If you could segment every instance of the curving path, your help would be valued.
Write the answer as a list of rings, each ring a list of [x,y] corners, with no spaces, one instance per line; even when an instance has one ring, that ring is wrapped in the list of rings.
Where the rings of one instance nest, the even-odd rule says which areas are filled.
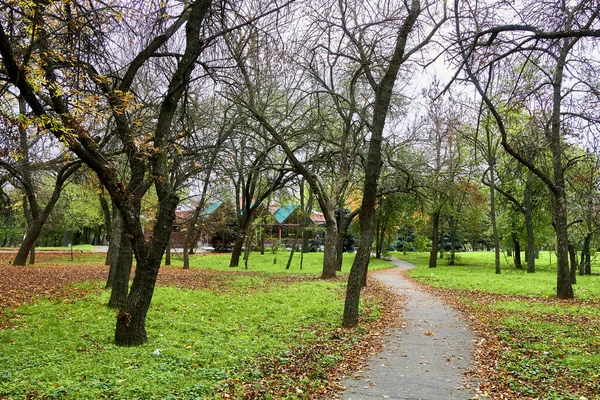
[[[389,286],[398,293],[406,296],[405,307],[402,311],[407,327],[391,329],[383,341],[383,351],[371,357],[365,370],[358,372],[340,383],[347,388],[341,398],[349,400],[394,399],[426,400],[479,399],[478,395],[474,391],[463,386],[464,374],[470,366],[472,347],[476,339],[475,335],[455,311],[433,295],[423,291],[416,285],[406,279],[397,271],[414,268],[413,264],[395,258],[392,262],[399,268],[375,272],[371,275]]]

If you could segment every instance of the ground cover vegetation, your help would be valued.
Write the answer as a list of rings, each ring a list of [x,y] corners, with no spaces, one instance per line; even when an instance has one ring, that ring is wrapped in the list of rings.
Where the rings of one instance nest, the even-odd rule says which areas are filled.
[[[184,268],[204,262],[185,258],[202,242],[232,253],[228,266],[241,271],[249,255],[248,271],[258,270],[252,248],[285,241],[302,259],[312,239],[323,254],[319,276],[325,280],[347,279],[342,325],[350,328],[359,322],[359,305],[373,246],[378,259],[393,249],[429,248],[429,268],[442,267],[438,251],[448,254],[448,265],[462,264],[463,249],[494,249],[494,274],[503,275],[506,289],[527,291],[535,280],[539,295],[586,301],[600,235],[599,71],[600,3],[594,0],[561,2],[526,0],[514,4],[501,0],[458,1],[416,0],[319,0],[315,1],[237,0],[117,0],[108,3],[94,0],[44,1],[0,0],[0,238],[2,246],[19,247],[12,264],[58,262],[59,254],[35,253],[36,245],[108,243],[106,286],[112,291],[107,303],[118,311],[114,320],[114,343],[123,346],[144,345],[149,339],[145,325],[162,263],[180,265],[175,249],[184,245]],[[541,249],[555,249],[554,285],[535,253]],[[342,250],[350,232],[359,240],[348,276]],[[273,273],[287,263],[266,253],[260,260]],[[299,211],[278,221],[272,208],[295,205]],[[513,252],[513,269],[503,267],[502,251]],[[75,250],[72,261],[84,265],[89,257]],[[489,277],[477,285],[492,288],[501,280]],[[467,271],[459,277],[465,287],[473,284]],[[522,273],[521,249],[526,250],[527,273]],[[306,272],[317,267],[306,255]],[[286,273],[298,269],[296,256]],[[214,204],[223,205],[217,218]]]
[[[600,317],[598,313],[600,302],[600,278],[596,275],[580,277],[574,288],[577,299],[565,301],[554,298],[555,286],[556,255],[549,253],[536,260],[536,274],[528,274],[523,270],[516,270],[508,257],[503,264],[501,278],[494,273],[495,265],[493,252],[466,252],[460,254],[457,265],[449,266],[441,262],[435,270],[428,268],[429,255],[424,253],[411,253],[398,256],[418,266],[407,274],[465,312],[480,336],[475,355],[479,368],[479,377],[483,379],[479,390],[493,398],[526,399],[566,399],[597,398],[600,388],[599,354],[600,350]]]
[[[383,287],[374,282],[360,307],[365,320],[357,329],[347,330],[339,328],[344,289],[343,280],[319,281],[321,254],[313,254],[312,267],[294,274],[276,274],[255,262],[249,263],[249,272],[233,271],[226,266],[226,257],[212,255],[191,256],[192,268],[162,267],[155,299],[150,310],[153,323],[148,326],[153,338],[145,346],[125,348],[115,346],[111,333],[111,322],[115,311],[105,307],[110,293],[102,289],[108,267],[101,265],[83,265],[48,262],[31,267],[17,267],[5,264],[0,268],[1,344],[0,398],[182,398],[314,398],[330,395],[338,389],[336,378],[373,351],[374,340],[397,313],[392,310],[399,305]],[[208,268],[211,258],[216,264],[225,259],[224,267]]]

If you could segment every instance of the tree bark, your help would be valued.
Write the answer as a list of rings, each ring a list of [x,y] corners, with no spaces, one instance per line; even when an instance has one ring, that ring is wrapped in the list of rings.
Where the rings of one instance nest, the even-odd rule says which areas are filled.
[[[337,234],[336,241],[336,249],[337,253],[336,254],[337,258],[336,267],[336,271],[340,271],[342,270],[343,258],[343,253],[345,236],[345,232],[344,232],[340,229]]]
[[[109,245],[105,262],[105,264],[109,265],[109,271],[105,288],[112,288],[117,267],[121,240],[123,233],[123,222],[118,209],[113,205],[113,211],[111,227],[111,235],[109,241]]]
[[[371,127],[371,135],[364,172],[365,176],[359,217],[360,231],[360,240],[357,252],[349,275],[342,323],[344,327],[354,327],[358,322],[358,316],[359,302],[363,276],[366,272],[370,257],[374,238],[374,223],[378,184],[382,164],[381,149],[383,133],[394,86],[401,66],[408,38],[421,11],[421,4],[419,0],[412,0],[408,14],[399,29],[393,54],[380,82],[370,81],[375,96],[373,110],[373,119]]]
[[[576,254],[574,246],[571,244],[569,244],[569,252],[570,268],[570,272],[571,284],[576,284],[577,282],[577,271],[578,267],[576,258]]]
[[[252,240],[253,234],[252,229],[246,236],[245,246],[244,251],[244,256],[243,258],[244,262],[244,266],[247,271],[248,268],[249,258],[251,250]]]
[[[439,231],[440,211],[436,210],[432,215],[432,247],[430,252],[429,263],[429,268],[436,268],[437,264],[437,257],[439,241]]]
[[[527,273],[535,273],[535,243],[533,223],[533,207],[531,195],[532,188],[531,188],[533,176],[533,172],[529,171],[524,195],[524,211],[525,224],[527,235]]]
[[[286,268],[284,269],[289,270],[291,266],[291,265],[297,245],[297,238],[295,238],[286,264]]]
[[[589,270],[591,274],[591,258],[590,249],[591,235],[587,234],[584,238],[583,246],[581,251],[581,255],[579,269],[579,275],[585,275]]]
[[[36,254],[36,245],[37,239],[36,242],[34,242],[31,248],[29,256],[29,265],[33,265],[35,264]]]
[[[338,248],[337,244],[338,230],[337,224],[334,220],[334,223],[327,223],[324,247],[324,258],[321,279],[331,279],[336,277],[336,272],[338,264]]]
[[[42,230],[43,224],[40,218],[33,219],[30,224],[24,239],[21,244],[13,262],[13,265],[18,266],[22,266],[26,265],[28,256],[30,251],[34,245]]]
[[[519,269],[523,268],[521,260],[521,249],[519,239],[516,233],[517,232],[512,232],[512,237],[514,249],[514,260],[515,268]]]
[[[239,262],[242,252],[248,231],[252,221],[253,209],[246,207],[243,212],[242,216],[238,221],[238,230],[232,251],[232,254],[229,267],[235,267],[239,266]]]
[[[121,308],[124,304],[127,298],[132,267],[133,259],[133,251],[131,243],[127,233],[122,228],[119,242],[118,255],[114,267],[111,265],[110,269],[114,271],[111,287],[111,295],[108,302],[108,306],[112,308]]]

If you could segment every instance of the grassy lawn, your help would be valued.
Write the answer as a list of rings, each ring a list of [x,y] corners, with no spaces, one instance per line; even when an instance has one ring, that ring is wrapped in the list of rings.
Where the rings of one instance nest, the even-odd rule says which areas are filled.
[[[290,252],[285,250],[279,250],[274,253],[267,250],[263,256],[258,252],[252,252],[249,258],[248,269],[245,268],[244,261],[240,258],[240,266],[233,268],[229,267],[231,254],[199,254],[190,256],[190,268],[209,269],[223,271],[239,271],[258,272],[268,274],[283,274],[320,276],[322,271],[323,253],[316,252],[312,253],[305,253],[303,256],[302,269],[300,269],[300,262],[301,256],[299,252],[295,252],[292,262],[289,269],[286,268]],[[344,253],[342,271],[339,275],[344,276],[348,274],[356,253]],[[379,259],[372,258],[369,265],[369,270],[374,270],[390,268],[389,262]],[[174,266],[183,266],[182,258],[179,254],[173,253],[170,263]]]
[[[483,340],[476,353],[485,375],[484,387],[492,398],[500,398],[500,393],[515,399],[596,399],[600,397],[600,276],[577,276],[578,283],[574,287],[576,301],[561,301],[554,298],[556,287],[555,256],[546,253],[536,260],[536,274],[528,274],[511,266],[512,259],[503,257],[502,275],[494,274],[493,252],[459,252],[456,266],[448,266],[445,260],[438,260],[438,268],[428,269],[428,254],[423,253],[393,254],[418,266],[408,274],[421,282],[439,288],[438,292],[455,300],[457,305],[476,317]]]
[[[157,286],[148,316],[147,327],[149,341],[146,345],[130,348],[120,348],[113,345],[114,311],[105,307],[109,294],[98,281],[77,284],[92,293],[80,298],[59,298],[38,301],[15,309],[10,326],[0,330],[0,399],[49,398],[81,399],[87,398],[137,399],[272,398],[310,398],[329,389],[332,372],[346,353],[368,334],[368,324],[376,320],[384,307],[383,298],[376,292],[367,295],[362,304],[363,325],[353,330],[340,330],[345,280],[327,281],[305,279],[319,274],[322,252],[306,255],[305,266],[298,277],[285,270],[286,252],[279,251],[282,262],[274,265],[272,256],[252,255],[248,269],[252,274],[222,274],[218,270],[228,271],[228,256],[193,256],[193,268],[216,269],[210,273],[219,278],[206,280],[201,289],[187,289],[171,286]],[[390,264],[375,260],[374,265],[381,268]],[[353,257],[349,256],[343,268],[348,270]],[[233,270],[244,272],[243,267]]]

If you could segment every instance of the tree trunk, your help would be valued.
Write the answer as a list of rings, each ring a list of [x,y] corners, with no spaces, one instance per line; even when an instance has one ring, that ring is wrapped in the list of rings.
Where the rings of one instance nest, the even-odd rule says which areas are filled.
[[[380,259],[381,257],[381,243],[382,245],[381,233],[382,229],[381,228],[382,221],[381,220],[381,215],[377,215],[375,219],[376,219],[375,228],[375,258]]]
[[[244,251],[244,256],[243,258],[244,262],[244,266],[247,271],[248,267],[249,257],[251,251],[252,239],[253,234],[254,233],[250,232],[246,235],[246,239]]]
[[[31,248],[29,256],[29,265],[33,265],[35,264],[36,252],[36,245],[37,239],[36,241]]]
[[[450,257],[447,264],[452,266],[455,265],[455,254],[456,248],[455,250],[456,236],[456,226],[457,222],[455,217],[451,217],[450,220]]]
[[[246,240],[246,237],[248,233],[248,230],[252,221],[252,210],[246,209],[239,220],[238,225],[238,230],[232,251],[232,254],[229,267],[235,267],[239,266],[239,260],[242,254],[242,249]]]
[[[285,269],[288,270],[290,269],[291,265],[294,255],[297,245],[296,239],[294,239],[294,242],[291,249]]]
[[[129,293],[116,318],[115,344],[121,346],[134,346],[146,343],[147,337],[145,326],[146,315],[152,299],[158,273],[167,244],[170,239],[172,225],[175,218],[175,210],[179,201],[178,197],[171,192],[166,193],[165,188],[156,188],[162,208],[158,213],[153,229],[154,234],[150,242],[146,242],[143,237],[134,237],[136,244],[136,268],[134,278]]]
[[[566,199],[563,186],[556,188],[555,203],[555,213],[557,245],[557,297],[560,299],[570,299],[574,297],[570,275],[568,253],[568,231]],[[559,172],[555,171],[555,175],[557,174],[562,176],[562,171]],[[556,180],[564,182],[564,175],[562,179]]]
[[[183,250],[183,269],[190,269],[190,260],[189,255],[194,253],[194,249],[198,240],[201,230],[200,228],[196,229],[196,225],[199,215],[201,206],[198,205],[193,215],[191,220],[187,223],[187,231],[184,239]],[[201,200],[202,204],[204,201],[204,195]]]
[[[590,249],[591,235],[587,234],[584,238],[583,246],[581,252],[581,256],[579,268],[579,275],[584,275],[586,274],[586,270],[589,269],[588,263],[591,258],[590,253]]]
[[[591,275],[591,255],[589,251],[588,251],[586,255],[585,270],[585,274],[587,275]]]
[[[374,195],[372,205],[367,204],[364,200],[366,196],[366,190],[361,207],[361,212],[359,216],[361,237],[358,248],[350,273],[348,280],[343,319],[342,323],[344,327],[354,327],[358,322],[358,309],[360,297],[360,293],[370,256],[374,235],[373,218],[374,220]]]
[[[430,252],[429,263],[429,268],[436,268],[437,262],[437,256],[439,240],[439,229],[440,211],[436,210],[432,215],[432,247]]]
[[[528,170],[528,175],[524,198],[524,205],[525,213],[524,213],[527,236],[527,273],[535,273],[535,243],[533,223],[533,208],[531,194],[531,188],[533,176],[532,172]]]
[[[336,264],[336,268],[337,272],[342,270],[343,258],[343,253],[344,243],[345,233],[344,231],[343,233],[341,229],[339,229],[337,234],[336,241],[336,251],[337,251],[336,255],[337,259]]]
[[[121,238],[123,234],[123,221],[117,208],[113,206],[113,214],[110,240],[105,263],[108,263],[109,267],[109,272],[105,288],[112,288],[118,262],[119,253]]]
[[[201,229],[196,227],[201,211],[205,204],[205,194],[209,183],[206,180],[205,182],[201,198],[191,218],[187,223],[183,246],[183,269],[190,269],[190,262],[189,255],[194,253],[193,252]],[[212,170],[212,165],[214,161],[214,156],[209,165],[209,170],[207,174]]]
[[[496,216],[495,203],[495,184],[494,163],[490,161],[490,212],[492,227],[492,231],[494,243],[495,267],[495,274],[501,274],[500,261],[500,247]],[[489,135],[488,138],[489,141]]]
[[[162,257],[162,252],[160,257],[148,260],[146,265],[138,265],[130,292],[126,300],[120,308],[117,317],[115,335],[115,344],[122,346],[134,346],[143,344],[147,342],[147,334],[145,326],[147,311],[150,305]]]
[[[307,232],[305,228],[302,233],[302,253],[308,253],[309,251],[309,237],[308,230]]]
[[[512,237],[514,249],[514,260],[515,268],[519,269],[523,268],[521,260],[521,251],[519,239],[516,233],[517,232],[512,232]]]
[[[189,269],[189,252],[188,245],[189,244],[185,243],[183,249],[183,269]]]
[[[361,282],[361,287],[363,288],[367,287],[367,284],[368,270],[370,262],[367,262],[367,264],[364,271]]]
[[[57,176],[52,194],[45,206],[43,212],[40,212],[35,194],[31,185],[26,189],[28,201],[30,205],[31,214],[31,221],[29,228],[16,256],[13,264],[16,265],[24,266],[26,262],[29,253],[35,244],[47,219],[58,200],[64,184],[69,177],[79,169],[81,162],[76,160],[62,167]]]
[[[36,241],[40,234],[43,227],[43,223],[40,217],[36,219],[32,220],[30,225],[13,262],[13,265],[18,266],[26,266],[28,256]]]
[[[577,274],[578,264],[577,266],[576,254],[574,246],[571,244],[569,244],[569,248],[570,272],[571,284],[576,284],[577,282],[577,277],[576,279]]]
[[[324,255],[323,268],[322,272],[321,279],[330,279],[336,277],[336,273],[338,262],[338,257],[337,253],[338,251],[337,244],[338,228],[337,223],[334,221],[327,223],[326,233],[324,245]]]
[[[133,258],[133,252],[131,242],[125,230],[121,230],[120,244],[118,254],[117,261],[114,267],[114,278],[113,276],[111,295],[108,304],[109,307],[116,308],[120,308],[124,305],[127,298],[131,273]],[[112,264],[110,269],[113,269]]]
[[[245,240],[245,233],[240,229],[237,234],[232,251],[232,254],[229,267],[235,267],[239,266],[239,261],[242,254],[242,251]]]
[[[167,246],[165,250],[165,266],[170,266],[171,264],[171,240],[170,237],[167,243]]]

